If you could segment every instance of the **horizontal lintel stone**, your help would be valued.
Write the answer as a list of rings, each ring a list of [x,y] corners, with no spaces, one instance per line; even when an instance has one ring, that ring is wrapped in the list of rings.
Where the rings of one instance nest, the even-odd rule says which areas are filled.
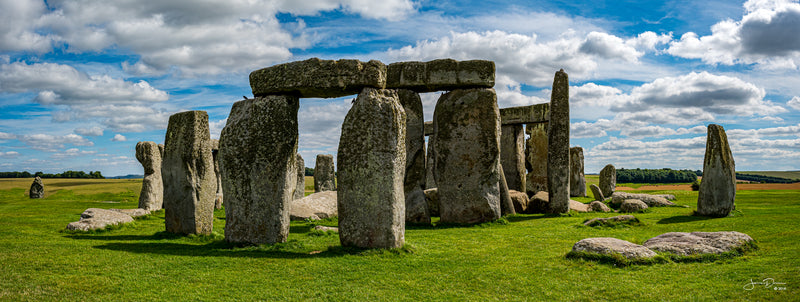
[[[527,106],[513,107],[500,109],[501,121],[502,125],[521,124],[541,123],[549,121],[550,105],[549,103],[544,103]]]
[[[495,81],[495,65],[493,61],[479,60],[458,61],[451,59],[440,59],[427,62],[409,61],[389,64],[387,71],[386,89],[408,89],[419,93],[472,88],[493,88]]]
[[[251,72],[249,79],[252,91],[254,96],[279,95],[293,95],[306,98],[332,98],[357,94],[366,87],[383,89],[386,84],[386,75],[387,69],[385,64],[376,60],[365,62],[350,59],[332,60],[324,60],[317,58],[312,58],[307,60],[276,65]]]

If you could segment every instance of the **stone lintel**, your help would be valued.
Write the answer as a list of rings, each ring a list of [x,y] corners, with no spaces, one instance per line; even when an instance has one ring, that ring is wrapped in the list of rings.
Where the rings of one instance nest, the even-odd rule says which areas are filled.
[[[543,103],[528,106],[512,107],[500,109],[501,121],[502,125],[521,124],[527,124],[548,122],[550,117],[550,103]]]
[[[364,87],[384,88],[386,84],[386,65],[380,61],[374,60],[367,62],[349,59],[333,60],[322,60],[318,58],[312,58],[303,61],[299,61],[276,65],[251,72],[249,79],[252,91],[255,96],[276,95],[293,95],[306,98],[332,98],[358,94]]]
[[[408,89],[417,92],[430,92],[474,88],[493,88],[495,81],[495,65],[493,61],[479,60],[458,61],[451,59],[440,59],[427,62],[412,61],[389,64],[387,71],[386,88],[395,89]]]

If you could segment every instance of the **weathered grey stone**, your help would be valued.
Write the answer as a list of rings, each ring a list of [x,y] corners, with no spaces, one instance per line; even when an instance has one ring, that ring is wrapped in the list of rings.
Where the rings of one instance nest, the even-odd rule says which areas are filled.
[[[743,233],[731,231],[724,231],[722,232],[694,232],[690,233],[674,232],[666,233],[652,238],[645,241],[643,245],[655,251],[666,252],[684,256],[706,254],[718,254],[731,251],[748,243],[754,240],[748,235]]]
[[[596,201],[592,201],[589,205],[589,207],[592,211],[599,212],[610,212],[611,210],[606,204],[600,201],[594,200]]]
[[[673,201],[677,199],[676,198],[675,195],[669,194],[655,194],[651,196],[655,196],[663,198],[669,201]]]
[[[151,211],[144,209],[140,208],[130,209],[115,209],[113,208],[108,210],[113,211],[114,211],[128,215],[132,217],[133,218],[142,217],[150,214],[152,212]]]
[[[133,218],[129,215],[119,212],[110,210],[95,208],[89,208],[82,213],[79,221],[70,223],[66,227],[67,230],[78,231],[86,231],[100,229],[104,229],[106,226],[132,222]]]
[[[529,172],[526,176],[526,190],[529,196],[541,191],[547,191],[547,162],[548,146],[547,123],[540,123],[538,124],[530,124],[526,126],[526,131],[530,133],[530,138],[526,142],[526,168]]]
[[[605,198],[601,190],[597,185],[593,184],[591,184],[590,187],[591,190],[595,201],[603,201],[606,199]]]
[[[227,242],[253,244],[272,244],[286,241],[289,233],[289,214],[296,185],[297,169],[296,158],[298,135],[297,115],[299,106],[299,99],[294,96],[268,96],[244,100],[234,103],[220,139],[220,160],[225,198],[225,209],[226,215],[225,238]]]
[[[44,197],[44,189],[42,179],[38,176],[36,176],[33,181],[29,190],[29,197],[32,199],[39,199]]]
[[[654,195],[645,194],[641,194],[622,192],[616,192],[610,197],[612,198],[611,203],[616,205],[620,205],[624,200],[629,199],[637,199],[642,201],[649,207],[655,207],[674,206],[675,204],[660,196]]]
[[[329,232],[338,232],[339,231],[337,227],[330,227],[317,225],[313,228],[318,231]]]
[[[135,155],[137,159],[142,165],[144,169],[144,177],[142,183],[142,187],[139,198],[139,208],[149,210],[160,210],[163,206],[163,195],[164,191],[161,170],[162,162],[161,153],[158,145],[154,142],[138,142],[135,149],[136,151]]]
[[[254,71],[250,75],[250,85],[254,96],[277,95],[291,95],[309,98],[316,97],[327,98],[338,97],[356,94],[366,87],[384,88],[386,84],[386,67],[382,62],[375,60],[364,62],[344,59],[336,61],[313,58],[306,60],[280,64]]]
[[[585,204],[571,199],[568,202],[570,211],[581,212],[589,212],[591,211],[590,204]]]
[[[538,104],[526,106],[502,108],[500,109],[501,121],[502,125],[523,124],[543,123],[549,120],[550,103],[542,103],[542,104]]]
[[[333,158],[333,155],[329,154],[317,154],[314,174],[314,187],[316,193],[324,191],[336,191],[336,177]]]
[[[222,188],[222,180],[219,165],[219,139],[211,139],[211,146],[212,156],[214,163],[214,170],[217,182],[217,189],[215,198],[214,209],[221,209],[224,199]]]
[[[512,201],[516,213],[526,213],[528,206],[529,202],[529,198],[526,193],[514,190],[509,190],[509,196]]]
[[[529,198],[528,208],[525,213],[533,214],[536,213],[547,213],[549,206],[549,195],[547,191],[540,191],[535,194]]]
[[[584,172],[584,161],[583,148],[579,147],[571,147],[570,150],[570,196],[575,197],[586,197],[586,184]]]
[[[435,152],[433,149],[433,143],[435,139],[435,135],[428,136],[428,140],[426,148],[426,181],[425,185],[426,189],[436,188],[437,186],[435,180],[434,174],[435,160],[435,155],[434,157]]]
[[[609,255],[614,254],[620,254],[629,259],[638,259],[651,258],[657,255],[656,253],[644,246],[636,244],[616,238],[602,237],[597,238],[587,238],[579,241],[573,246],[572,251],[579,252],[584,252]]]
[[[398,89],[397,92],[400,103],[403,107],[406,114],[406,134],[405,138],[406,154],[404,188],[406,203],[405,207],[406,211],[406,221],[412,223],[431,223],[430,216],[424,193],[426,177],[424,129],[424,120],[422,102],[418,93],[404,89]]]
[[[298,152],[296,155],[296,167],[297,165],[296,174],[296,183],[294,192],[293,199],[300,199],[305,197],[305,167],[304,160]]]
[[[570,155],[569,146],[570,142],[569,103],[569,85],[568,76],[562,69],[555,74],[552,90],[550,105],[550,120],[548,124],[547,176],[547,184],[550,200],[550,206],[549,213],[566,213],[569,211],[570,183]]]
[[[599,177],[599,187],[604,196],[611,196],[615,192],[616,182],[616,170],[614,166],[608,163],[600,172]]]
[[[299,199],[291,201],[290,218],[292,220],[316,220],[329,218],[338,216],[337,203],[337,191],[323,191],[325,192],[314,193]]]
[[[165,138],[165,147],[161,170],[164,189],[165,228],[167,232],[186,234],[210,234],[213,226],[213,220],[214,198],[216,194],[216,179],[210,145],[210,138],[207,112],[201,111],[188,111],[174,114],[170,117]]]
[[[424,134],[425,136],[429,136],[433,134],[433,121],[425,121],[424,124]]]
[[[414,61],[393,63],[389,64],[386,82],[386,88],[401,89],[407,89],[419,92],[430,92],[448,90],[474,88],[490,88],[494,86],[495,76],[495,65],[493,61],[476,60],[458,61],[451,59],[440,59],[427,62],[418,62]]]
[[[354,246],[364,248],[398,248],[404,244],[405,221],[405,199],[403,185],[406,163],[406,117],[395,90],[365,88],[359,95],[343,122],[337,160],[339,175],[338,202],[340,241],[343,246]]]
[[[734,161],[725,131],[722,126],[711,124],[708,127],[706,146],[703,169],[703,175],[698,194],[697,214],[705,216],[720,217],[728,216],[735,206],[736,183],[735,178],[735,165]]]
[[[624,213],[631,213],[642,212],[649,208],[648,207],[643,201],[636,199],[625,199],[621,204],[619,210],[619,212]]]
[[[500,172],[499,170],[500,180],[499,184],[500,186],[500,196],[501,214],[505,216],[506,215],[512,215],[516,214],[515,208],[513,202],[510,197],[509,189],[505,178],[502,165],[500,165]]]
[[[501,126],[501,142],[500,153],[501,163],[507,183],[509,189],[525,192],[526,183],[525,152],[525,135],[523,125],[505,125]]]
[[[430,216],[433,217],[440,217],[439,211],[439,207],[438,188],[424,189],[424,193],[428,207]]]
[[[443,94],[437,102],[434,114],[435,139],[434,143],[435,155],[435,180],[438,186],[441,221],[447,223],[477,223],[496,220],[501,216],[500,195],[500,157],[500,121],[495,92],[493,89],[459,89]]]
[[[628,222],[626,221],[635,222],[640,222],[637,218],[631,215],[621,215],[605,218],[594,218],[584,222],[584,225],[589,226],[593,226],[604,225],[608,224],[612,222]]]

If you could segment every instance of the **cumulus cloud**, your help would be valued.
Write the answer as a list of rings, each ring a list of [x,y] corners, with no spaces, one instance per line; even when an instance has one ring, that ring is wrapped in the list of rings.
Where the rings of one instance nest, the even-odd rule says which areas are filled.
[[[709,64],[757,64],[763,68],[770,69],[797,69],[800,62],[800,28],[800,4],[795,0],[751,0],[744,3],[745,14],[740,21],[725,20],[711,26],[711,35],[705,36],[700,36],[692,32],[684,33],[679,40],[671,42],[667,52],[672,55],[685,58],[700,59]]]
[[[111,141],[118,142],[123,142],[127,141],[127,138],[124,136],[120,134],[116,134],[111,140]]]
[[[769,137],[792,136],[800,137],[800,124],[795,125],[780,127],[765,128],[755,129],[738,129],[726,130],[727,135],[730,137],[739,139],[742,138],[754,138]]]
[[[31,51],[39,53],[47,52],[51,50],[51,42],[54,38],[49,35],[39,33],[33,30],[37,21],[46,11],[45,3],[41,1],[2,1],[0,4],[0,21],[0,50],[15,51]]]
[[[64,152],[59,152],[52,155],[51,157],[55,159],[72,158],[80,156],[84,156],[96,154],[96,151],[93,151],[81,150],[77,148],[71,148],[69,149],[62,151]]]
[[[18,137],[14,134],[2,132],[0,132],[0,140],[8,140],[15,139]]]
[[[0,152],[0,158],[15,158],[19,156],[21,154],[15,151],[8,151],[6,152]]]
[[[579,48],[580,52],[588,54],[593,54],[606,59],[613,59],[618,58],[630,62],[636,62],[644,53],[638,51],[632,46],[626,44],[625,41],[618,37],[604,33],[596,32],[590,32],[587,36]]]
[[[598,85],[594,83],[588,83],[581,86],[574,86],[570,87],[570,103],[574,106],[595,106],[610,107],[616,104],[627,102],[630,97],[617,88],[609,86]]]
[[[75,134],[69,134],[61,136],[46,134],[34,134],[30,135],[26,135],[18,136],[18,139],[33,149],[51,152],[57,152],[57,149],[63,149],[66,145],[83,146],[93,146],[94,143],[79,135]]]
[[[796,109],[794,110],[800,111],[800,97],[796,96],[787,102],[787,105],[791,108]]]
[[[104,129],[100,127],[94,126],[96,127],[86,128],[77,128],[73,131],[77,134],[84,136],[102,136],[104,131]]]

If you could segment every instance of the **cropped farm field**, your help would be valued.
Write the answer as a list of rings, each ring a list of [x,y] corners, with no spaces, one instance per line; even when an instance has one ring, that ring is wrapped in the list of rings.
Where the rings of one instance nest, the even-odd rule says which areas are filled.
[[[211,236],[177,236],[165,233],[163,211],[125,226],[92,234],[70,234],[62,231],[69,222],[77,220],[85,208],[136,208],[141,180],[75,180],[45,179],[46,198],[32,201],[25,195],[32,179],[0,181],[0,301],[90,301],[283,300],[362,301],[385,300],[412,301],[444,300],[475,301],[491,300],[572,301],[712,301],[748,300],[757,301],[791,301],[800,293],[800,228],[800,190],[738,190],[736,210],[731,217],[712,219],[690,215],[696,206],[696,191],[647,191],[643,192],[675,194],[681,207],[656,208],[636,216],[644,223],[637,226],[613,228],[582,227],[582,221],[594,217],[608,217],[616,214],[573,214],[569,216],[521,215],[507,217],[508,223],[491,223],[475,226],[406,226],[406,249],[390,251],[359,251],[340,248],[337,235],[310,232],[315,222],[292,222],[289,242],[273,246],[237,247],[224,243],[225,210],[215,211],[214,232]],[[751,235],[758,243],[759,249],[737,258],[703,263],[672,263],[624,267],[564,258],[576,241],[590,237],[613,237],[641,244],[646,239],[670,231],[738,231]],[[757,285],[749,290],[747,284],[769,280],[786,284]],[[335,227],[335,219],[317,223]],[[588,177],[589,183],[596,183],[596,177]],[[588,202],[589,197],[574,199]]]

